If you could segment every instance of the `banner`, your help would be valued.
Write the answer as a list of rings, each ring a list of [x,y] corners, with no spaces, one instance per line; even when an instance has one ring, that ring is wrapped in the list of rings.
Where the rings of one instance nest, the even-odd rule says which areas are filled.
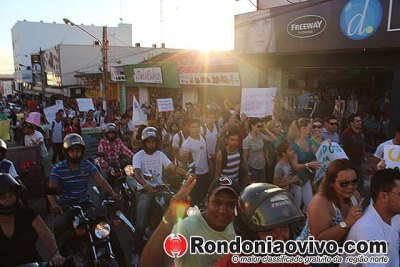
[[[274,88],[242,88],[242,93],[240,113],[244,113],[249,117],[257,117],[259,118],[268,116],[273,114],[273,107],[274,105],[273,100],[276,96],[277,88],[273,87]]]
[[[135,96],[133,96],[133,113],[132,120],[134,125],[147,125],[147,115],[143,113],[142,112],[139,104]]]
[[[10,140],[10,121],[8,120],[1,120],[0,123],[0,138],[6,141]]]
[[[348,159],[347,155],[346,154],[339,144],[333,142],[332,141],[330,147],[328,141],[325,141],[320,144],[319,150],[316,153],[316,157],[318,162],[322,163],[322,166],[316,172],[314,180],[314,184],[320,181],[324,176],[329,164],[334,160],[343,158]]]
[[[162,99],[157,99],[157,108],[158,112],[165,112],[172,111],[174,110],[173,103],[173,99],[171,98],[166,98]]]
[[[77,98],[76,100],[78,105],[79,111],[87,112],[87,111],[91,110],[95,110],[93,103],[93,102],[92,98]]]
[[[398,145],[385,145],[384,148],[384,158],[386,166],[386,168],[400,170],[400,146]]]

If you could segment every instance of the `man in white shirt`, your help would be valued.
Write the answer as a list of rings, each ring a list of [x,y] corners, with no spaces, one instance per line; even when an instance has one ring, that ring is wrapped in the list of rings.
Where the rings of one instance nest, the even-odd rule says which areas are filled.
[[[201,132],[200,134],[204,137],[207,144],[207,155],[211,162],[215,162],[214,161],[216,154],[217,142],[219,130],[216,124],[216,113],[212,110],[207,110],[206,115],[205,124],[201,126]]]
[[[189,157],[194,161],[195,165],[195,173],[197,177],[197,186],[193,189],[191,197],[192,204],[199,204],[203,202],[205,197],[207,193],[208,188],[211,183],[213,179],[209,172],[209,165],[207,153],[207,147],[206,143],[204,139],[200,134],[200,122],[196,119],[191,119],[189,123],[190,134],[188,138],[183,142],[182,147],[182,161],[185,166],[189,162]]]
[[[384,146],[387,145],[400,145],[400,123],[396,129],[396,130],[394,138],[386,141],[380,144],[379,145],[376,150],[374,154],[374,158],[372,160],[372,166],[375,167],[380,160],[383,159],[384,155]]]
[[[164,153],[158,150],[160,142],[158,130],[153,127],[146,127],[143,131],[141,137],[142,145],[143,149],[136,153],[133,157],[134,178],[136,179],[138,191],[137,195],[136,220],[136,231],[134,239],[134,252],[132,258],[132,266],[138,266],[139,259],[139,255],[143,249],[144,245],[143,238],[144,233],[149,214],[150,205],[153,198],[153,187],[164,184],[163,175],[164,169],[168,169],[172,172],[183,176],[186,175],[187,171],[173,164]]]
[[[371,190],[371,197],[373,201],[369,206],[362,217],[352,226],[345,240],[351,240],[356,242],[361,240],[370,241],[379,241],[383,240],[387,242],[387,253],[385,256],[389,257],[389,262],[384,264],[370,263],[363,263],[357,266],[371,267],[375,266],[398,267],[400,263],[399,261],[400,223],[400,173],[392,169],[378,170],[372,177],[370,186]],[[364,256],[382,256],[385,254],[364,254]],[[355,266],[344,262],[339,266]],[[357,254],[350,254],[346,256],[356,256]]]

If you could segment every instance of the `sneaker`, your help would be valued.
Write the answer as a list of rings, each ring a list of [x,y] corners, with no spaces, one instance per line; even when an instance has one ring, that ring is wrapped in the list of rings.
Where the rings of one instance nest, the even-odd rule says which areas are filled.
[[[132,267],[139,267],[140,265],[140,255],[138,254],[132,254]]]

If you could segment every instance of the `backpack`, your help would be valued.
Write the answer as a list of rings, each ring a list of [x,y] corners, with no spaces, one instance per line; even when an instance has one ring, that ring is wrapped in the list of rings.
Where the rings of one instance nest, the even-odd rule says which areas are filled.
[[[61,121],[62,133],[62,137],[64,137],[64,129],[63,131],[64,127],[64,120]],[[55,125],[55,121],[52,121],[51,132],[55,131],[54,130]],[[53,137],[49,136],[50,139]]]
[[[200,126],[201,130],[200,132],[204,139],[206,142],[206,138],[207,128],[206,124],[204,124]],[[217,130],[217,137],[219,134],[219,130],[217,125],[215,123],[214,126]]]

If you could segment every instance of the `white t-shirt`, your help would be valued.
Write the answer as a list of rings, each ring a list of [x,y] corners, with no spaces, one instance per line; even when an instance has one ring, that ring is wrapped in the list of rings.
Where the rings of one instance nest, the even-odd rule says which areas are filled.
[[[26,147],[27,146],[33,146],[40,145],[40,154],[42,158],[47,156],[48,154],[47,148],[46,147],[44,143],[44,139],[43,135],[39,132],[35,130],[33,134],[31,135],[25,135],[24,139]]]
[[[385,240],[388,244],[387,248],[388,252],[386,256],[388,256],[389,260],[388,264],[364,263],[358,266],[369,267],[373,266],[399,267],[399,262],[400,222],[400,214],[393,217],[390,225],[384,222],[371,203],[364,214],[351,228],[345,240],[361,241],[359,240]],[[343,255],[343,263],[340,264],[340,267],[355,266],[346,262]],[[384,254],[379,254],[375,256],[381,256]],[[355,257],[355,254],[351,255]],[[369,254],[365,254],[366,257]]]
[[[138,151],[133,157],[133,169],[141,169],[142,176],[145,181],[149,184],[153,186],[165,184],[162,178],[163,172],[163,168],[167,168],[172,163],[164,153],[160,151],[157,151],[151,155],[149,155],[143,150]],[[142,187],[138,182],[138,190],[142,189]]]
[[[384,142],[379,145],[376,150],[374,154],[375,157],[378,158],[383,158],[384,156],[384,146],[387,145],[394,145],[392,139],[389,140]]]
[[[184,141],[186,140],[184,135],[182,131],[180,131],[174,135],[172,141],[172,147],[177,149],[178,151],[178,155],[181,155],[181,146],[182,146]],[[182,167],[183,165],[184,164],[180,161],[176,159],[174,161],[177,165]],[[182,138],[183,139],[180,147],[180,138]]]
[[[217,140],[218,136],[218,130],[216,125],[214,123],[213,131],[209,131],[211,130],[205,125],[204,124],[201,128],[201,135],[205,136],[207,147],[207,152],[209,157],[214,156],[215,156]],[[203,129],[205,129],[206,133],[205,134]]]
[[[195,163],[195,173],[198,175],[206,174],[209,170],[207,152],[207,148],[206,143],[203,137],[200,135],[200,139],[198,140],[194,139],[190,136],[183,142],[182,147],[182,153],[183,155],[187,155],[191,154],[193,159]]]

